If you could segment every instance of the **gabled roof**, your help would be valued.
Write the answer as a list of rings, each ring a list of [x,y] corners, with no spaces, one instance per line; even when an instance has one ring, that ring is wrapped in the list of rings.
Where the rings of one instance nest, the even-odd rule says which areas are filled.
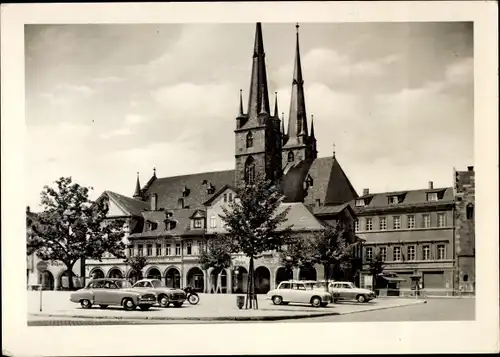
[[[220,195],[228,189],[229,189],[234,192],[236,192],[236,189],[231,185],[224,185],[222,188],[215,193],[214,193],[210,199],[203,203],[206,206],[210,205],[213,201],[219,197],[220,197]]]
[[[178,201],[181,197],[184,201],[184,205],[191,209],[200,209],[204,208],[204,203],[208,200],[222,187],[226,185],[233,185],[235,177],[234,170],[209,172],[162,178],[158,178],[152,182],[150,186],[144,192],[145,196],[154,193],[158,194],[157,208],[164,208],[170,210],[178,207]],[[207,188],[210,183],[214,186],[216,191],[212,194],[207,192]],[[182,192],[186,186],[190,190],[189,195],[183,197]]]
[[[193,215],[198,210],[186,209],[173,209],[175,210],[161,211],[148,211],[142,212],[144,219],[157,223],[157,228],[154,230],[148,230],[148,226],[145,226],[142,232],[131,234],[128,238],[146,238],[167,236],[174,236],[191,235],[192,233],[190,222]],[[176,224],[174,228],[167,230],[166,223],[167,219],[169,221],[174,221]],[[196,229],[198,235],[203,233],[203,230]],[[173,214],[167,218],[167,213]]]
[[[105,195],[117,205],[121,209],[126,213],[127,213],[131,216],[141,216],[141,212],[149,208],[149,203],[136,199],[119,194],[111,191],[104,191],[103,195]]]
[[[323,228],[323,224],[319,221],[303,203],[299,202],[294,203],[282,203],[277,210],[276,214],[282,213],[285,209],[290,208],[286,217],[288,219],[280,225],[277,229],[277,231],[282,230],[293,224],[292,231],[306,231],[319,230]]]

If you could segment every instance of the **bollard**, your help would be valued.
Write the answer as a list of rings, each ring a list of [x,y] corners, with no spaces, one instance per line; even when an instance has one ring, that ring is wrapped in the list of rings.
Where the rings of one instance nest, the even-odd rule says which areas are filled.
[[[39,287],[40,291],[40,312],[42,312],[42,295],[43,287],[41,286]]]

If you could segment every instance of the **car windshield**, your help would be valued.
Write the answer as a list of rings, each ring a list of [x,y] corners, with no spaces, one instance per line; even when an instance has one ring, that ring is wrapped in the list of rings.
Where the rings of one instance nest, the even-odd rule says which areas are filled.
[[[322,282],[318,282],[314,283],[314,288],[319,289],[324,289],[326,285],[326,283]]]
[[[351,283],[346,283],[345,282],[344,287],[352,289],[355,288],[353,284]]]
[[[304,285],[307,290],[310,290],[314,289],[315,284],[313,283],[305,283]]]
[[[130,282],[128,281],[122,280],[124,281],[117,280],[119,281],[115,281],[117,287],[120,288],[131,288],[132,286]]]
[[[163,283],[159,280],[152,280],[151,282],[154,288],[159,288],[164,287]]]

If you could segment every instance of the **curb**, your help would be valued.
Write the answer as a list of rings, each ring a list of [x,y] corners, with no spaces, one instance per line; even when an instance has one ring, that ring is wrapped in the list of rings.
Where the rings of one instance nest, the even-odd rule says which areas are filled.
[[[144,320],[173,321],[179,321],[183,320],[190,321],[271,321],[308,318],[330,316],[335,316],[374,311],[428,303],[426,300],[420,300],[410,304],[400,304],[396,305],[379,307],[377,306],[363,310],[359,310],[344,312],[329,312],[307,313],[296,315],[281,315],[259,316],[225,316],[203,317],[193,317],[153,316],[94,316],[76,315],[54,314],[33,313],[28,315],[39,317],[64,318],[94,319],[111,320]]]
[[[173,320],[177,321],[181,320],[192,321],[270,321],[305,318],[329,316],[342,315],[338,312],[322,312],[324,313],[319,313],[295,315],[285,315],[263,316],[225,316],[203,317],[175,317],[167,316],[163,317],[149,316],[91,316],[74,315],[52,314],[43,314],[35,313],[29,315],[38,317],[67,318],[93,319],[116,320],[157,320],[161,321],[168,320]]]

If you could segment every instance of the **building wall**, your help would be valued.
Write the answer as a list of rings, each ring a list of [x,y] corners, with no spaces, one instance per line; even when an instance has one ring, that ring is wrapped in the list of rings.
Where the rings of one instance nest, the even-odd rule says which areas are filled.
[[[45,285],[48,290],[49,285],[53,287],[52,290],[58,290],[62,288],[62,276],[67,270],[65,264],[59,261],[47,261],[48,266],[46,271],[49,273],[41,274],[36,267],[37,263],[42,260],[34,254],[27,257],[27,285],[30,286],[40,284]],[[79,259],[75,264],[72,269],[74,276],[83,284],[81,277],[81,263]],[[53,283],[52,285],[48,279],[52,279]]]

